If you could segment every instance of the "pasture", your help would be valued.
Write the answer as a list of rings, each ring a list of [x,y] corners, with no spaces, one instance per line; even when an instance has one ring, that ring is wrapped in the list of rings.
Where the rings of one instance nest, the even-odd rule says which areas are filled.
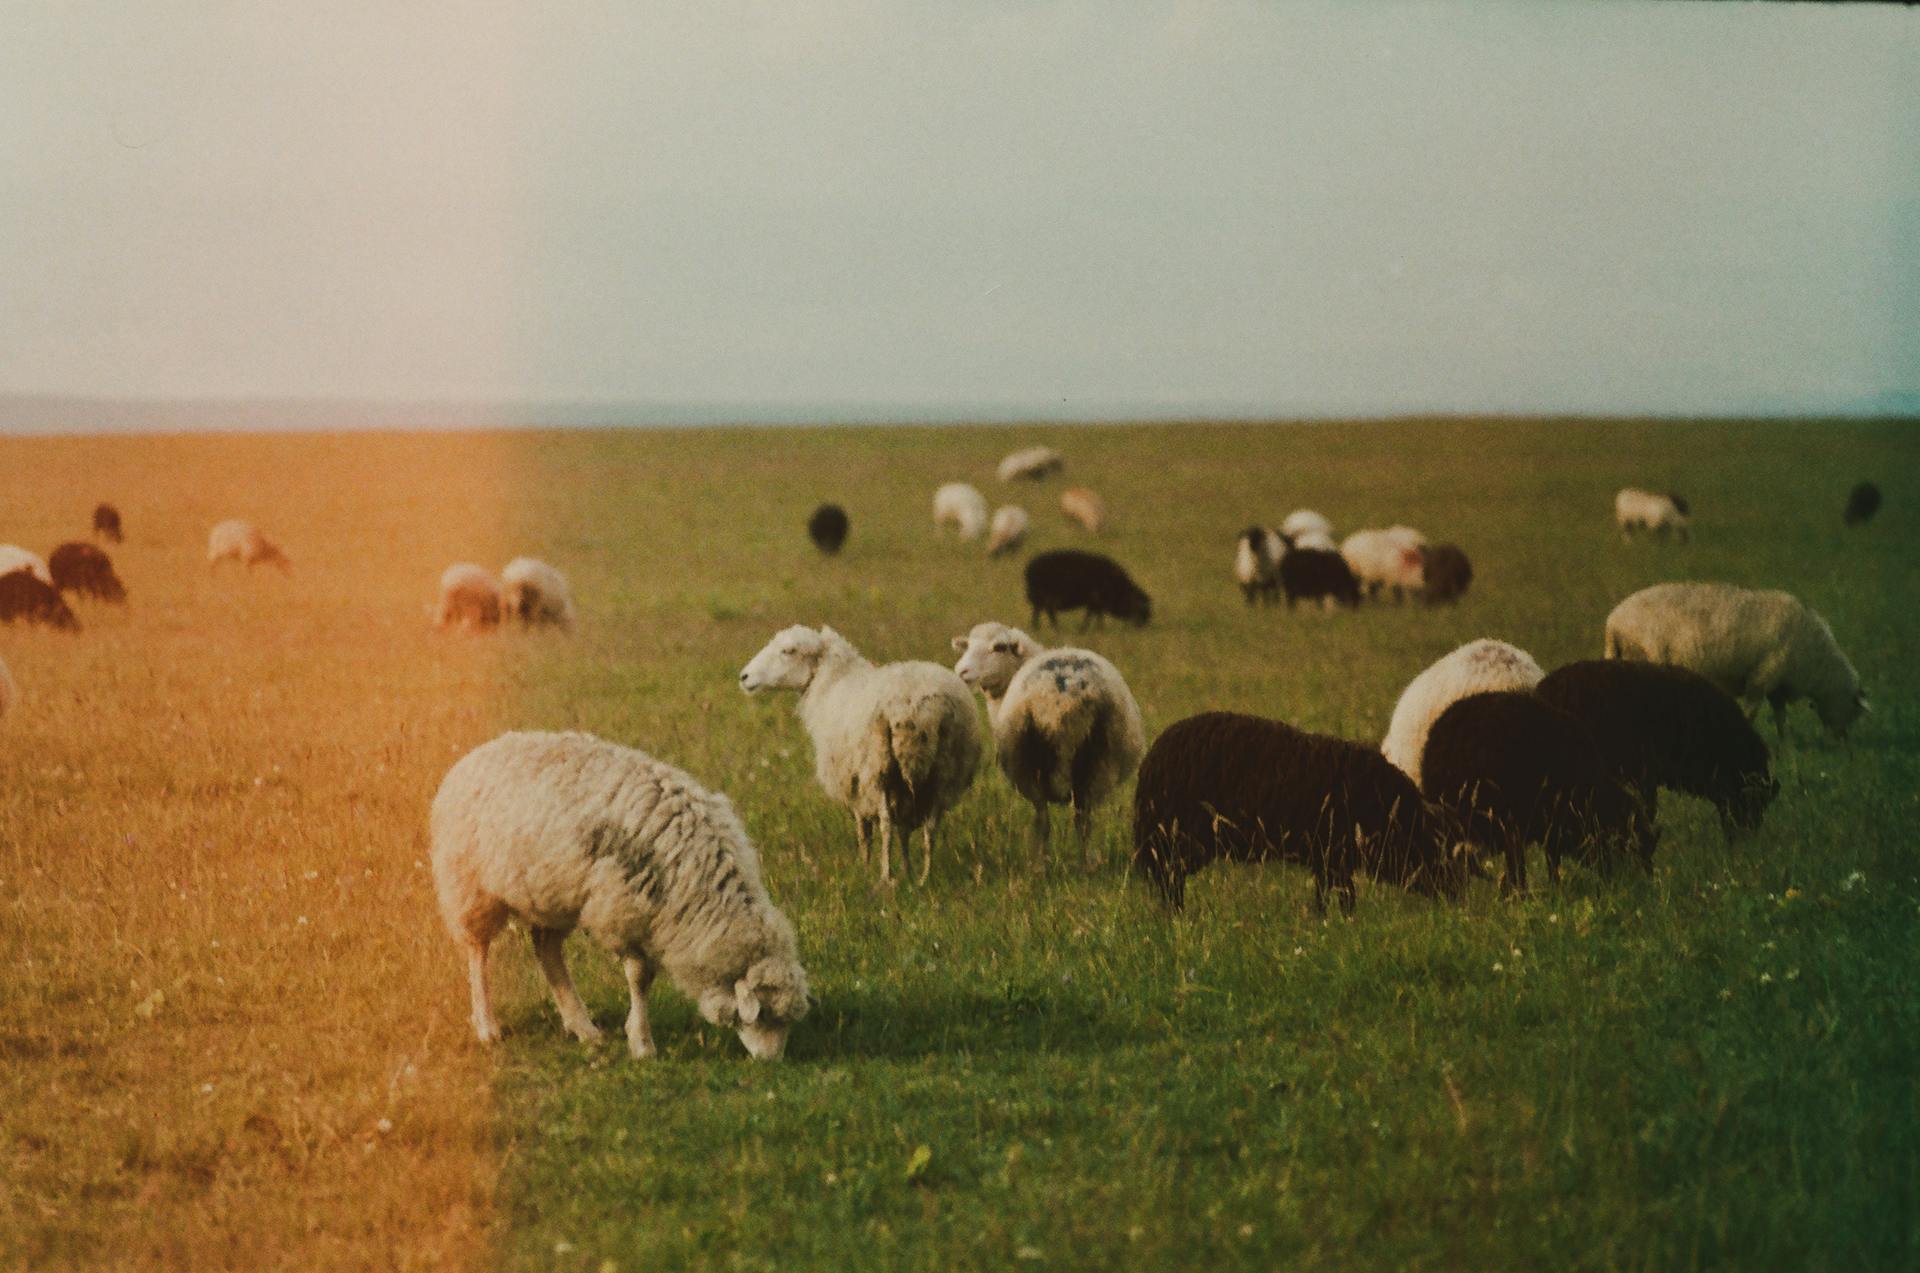
[[[79,636],[0,628],[22,699],[0,736],[0,1262],[10,1266],[709,1268],[1198,1267],[1911,1267],[1920,1252],[1920,671],[1920,516],[1904,482],[1920,468],[1920,434],[1893,424],[1442,421],[1360,425],[678,431],[0,440],[11,482],[0,537],[44,553],[110,497],[127,518],[125,610],[81,602]],[[1407,679],[1468,638],[1502,636],[1551,666],[1596,654],[1608,608],[1647,583],[1692,577],[1793,590],[1828,618],[1874,703],[1847,745],[1828,740],[1803,705],[1774,764],[1783,789],[1757,838],[1728,850],[1706,805],[1666,796],[1654,875],[1572,875],[1511,902],[1481,883],[1455,908],[1363,883],[1352,920],[1311,915],[1303,870],[1209,867],[1171,921],[1128,876],[1125,807],[1099,814],[1093,856],[1026,849],[1027,810],[991,768],[942,828],[929,885],[881,889],[859,862],[850,819],[819,792],[791,696],[742,697],[738,668],[787,623],[830,623],[871,658],[953,660],[949,638],[990,617],[1026,626],[1019,566],[1033,550],[1088,543],[1120,559],[1153,597],[1153,625],[1037,637],[1090,644],[1121,667],[1154,733],[1191,712],[1226,706],[1376,742]],[[663,981],[654,991],[655,1063],[566,1038],[523,939],[499,944],[494,993],[507,1040],[484,1053],[467,1032],[463,967],[436,914],[425,860],[427,800],[454,757],[504,728],[584,729],[651,751],[732,797],[761,852],[770,893],[794,922],[818,1002],[777,1066],[756,1065]],[[1402,521],[1467,548],[1476,582],[1456,608],[1248,609],[1228,576],[1235,533],[1307,504],[1345,530]],[[499,564],[523,552],[565,569],[582,612],[577,634],[434,635],[422,612],[448,562]],[[931,531],[927,501],[949,479],[1034,514],[1027,551],[998,562]],[[1092,540],[1059,516],[1061,482],[999,484],[993,465],[1025,442],[1050,443],[1113,510],[1113,528]],[[1615,489],[1682,490],[1694,508],[1690,545],[1621,544],[1610,523]],[[222,516],[250,516],[289,552],[292,575],[206,571],[205,529]],[[626,994],[614,961],[580,937],[569,956],[596,1019],[617,1026]],[[852,514],[847,548],[821,559],[801,528],[822,499]],[[1846,491],[1870,476],[1889,498],[1870,527],[1841,528]]]

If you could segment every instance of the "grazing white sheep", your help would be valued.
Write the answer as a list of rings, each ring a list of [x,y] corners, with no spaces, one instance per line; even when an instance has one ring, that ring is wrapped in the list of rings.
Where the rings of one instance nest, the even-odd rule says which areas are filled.
[[[936,490],[933,501],[933,520],[936,527],[954,526],[961,540],[971,540],[979,537],[988,525],[988,507],[984,498],[977,489],[966,483],[954,482],[942,485]]]
[[[1022,507],[1007,505],[996,510],[992,519],[987,546],[988,556],[998,556],[1015,549],[1023,543],[1029,531],[1030,517]]]
[[[0,660],[0,718],[4,718],[11,709],[18,696],[17,687],[4,660]]]
[[[986,698],[1000,766],[1016,789],[1034,808],[1033,838],[1036,849],[1044,849],[1049,833],[1049,803],[1072,806],[1076,837],[1084,849],[1090,835],[1092,811],[1135,773],[1146,745],[1141,712],[1122,675],[1108,660],[1090,650],[1071,648],[1047,650],[1020,629],[989,621],[974,626],[967,636],[953,638],[953,647],[963,653],[953,669],[963,682],[980,690]]]
[[[1789,593],[1747,589],[1719,583],[1678,582],[1658,585],[1633,593],[1614,608],[1605,623],[1605,656],[1680,666],[1694,671],[1730,695],[1748,701],[1750,716],[1763,698],[1772,705],[1777,733],[1785,737],[1787,704],[1796,699],[1808,699],[1828,731],[1842,738],[1861,714],[1869,710],[1857,673],[1841,651],[1826,621]]]
[[[501,616],[501,589],[498,580],[481,566],[471,563],[456,563],[447,568],[441,577],[439,599],[431,612],[435,629],[444,629],[452,625],[470,632],[497,627]]]
[[[1339,546],[1329,533],[1314,529],[1309,529],[1291,537],[1290,547],[1338,553]]]
[[[0,575],[8,574],[24,568],[50,588],[55,586],[48,562],[37,554],[13,544],[0,544]]]
[[[1013,452],[1004,457],[998,468],[999,479],[1004,482],[1025,479],[1037,480],[1062,471],[1064,467],[1064,459],[1058,450],[1044,446],[1034,446]]]
[[[1385,529],[1367,529],[1355,532],[1342,542],[1338,550],[1367,595],[1375,596],[1383,589],[1389,589],[1397,601],[1422,590],[1424,582],[1420,551],[1426,544],[1425,536],[1413,528],[1398,525]]]
[[[1239,535],[1236,541],[1233,575],[1248,605],[1269,601],[1277,594],[1280,585],[1279,564],[1289,545],[1281,532],[1258,526],[1250,526]]]
[[[1309,547],[1318,547],[1323,545],[1301,543],[1301,536],[1313,534],[1325,540],[1328,548],[1333,548],[1333,528],[1331,522],[1323,515],[1314,510],[1302,508],[1290,513],[1278,529],[1298,546]]]
[[[529,626],[543,623],[570,631],[574,620],[574,608],[566,578],[555,567],[537,559],[519,557],[508,563],[500,575],[501,592],[500,601],[503,614],[516,618]]]
[[[1098,533],[1106,527],[1108,518],[1106,505],[1099,495],[1090,489],[1082,486],[1068,487],[1062,494],[1061,507],[1063,514],[1088,532]]]
[[[431,808],[432,866],[446,928],[468,956],[473,1028],[482,1043],[497,1041],[501,1033],[490,1004],[486,974],[489,946],[511,917],[526,926],[567,1031],[584,1042],[600,1037],[569,977],[562,949],[568,932],[583,925],[622,960],[629,989],[628,1047],[636,1059],[655,1055],[645,1000],[653,976],[663,969],[712,1024],[732,1027],[755,1059],[778,1058],[792,1024],[806,1015],[810,1000],[791,925],[765,893],[756,853],[728,799],[705,789],[684,772],[642,752],[581,733],[507,733],[469,752],[447,772]]]
[[[271,542],[253,525],[241,519],[230,519],[218,523],[210,532],[208,544],[208,561],[210,570],[222,561],[231,559],[249,567],[263,563],[276,565],[283,571],[290,571],[290,562],[278,546]]]
[[[1421,761],[1432,725],[1452,703],[1474,694],[1511,690],[1529,690],[1543,679],[1544,671],[1529,654],[1505,642],[1484,638],[1463,645],[1432,664],[1409,683],[1397,702],[1381,750],[1384,757],[1421,786]]]
[[[982,730],[970,692],[954,673],[934,663],[915,661],[875,666],[834,630],[796,625],[777,633],[740,673],[741,688],[750,695],[773,688],[799,691],[798,713],[815,746],[815,777],[826,793],[851,811],[864,863],[873,826],[878,823],[881,879],[891,881],[890,850],[895,828],[902,834],[903,868],[909,855],[906,839],[917,826],[923,831],[924,851],[919,881],[928,879],[936,822],[971,785],[983,751]]]
[[[1688,510],[1685,501],[1677,495],[1664,495],[1633,488],[1624,488],[1617,493],[1615,499],[1616,523],[1623,539],[1631,539],[1636,531],[1647,531],[1664,540],[1671,532],[1684,544],[1689,538]]]

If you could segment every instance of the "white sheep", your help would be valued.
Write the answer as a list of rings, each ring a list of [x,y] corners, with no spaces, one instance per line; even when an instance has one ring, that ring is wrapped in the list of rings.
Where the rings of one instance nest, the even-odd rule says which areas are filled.
[[[1002,482],[1009,482],[1020,479],[1039,480],[1064,470],[1064,459],[1057,450],[1044,446],[1035,446],[1015,451],[1003,458],[998,468],[998,477]]]
[[[1451,704],[1471,695],[1504,690],[1530,690],[1544,678],[1544,671],[1529,654],[1506,642],[1484,638],[1463,645],[1432,664],[1409,683],[1396,703],[1381,751],[1385,758],[1421,786],[1421,761],[1431,726]]]
[[[1279,564],[1288,549],[1288,542],[1281,532],[1255,525],[1248,527],[1237,537],[1233,569],[1233,575],[1248,606],[1272,600],[1279,590]]]
[[[1291,512],[1279,527],[1280,532],[1300,547],[1320,547],[1320,544],[1309,544],[1302,542],[1302,535],[1316,535],[1325,541],[1325,547],[1333,550],[1333,528],[1329,519],[1316,511],[1302,508]]]
[[[1339,545],[1329,533],[1316,529],[1309,529],[1291,537],[1290,547],[1339,553]]]
[[[1692,670],[1735,698],[1747,700],[1751,716],[1762,698],[1772,705],[1777,732],[1784,738],[1788,703],[1808,698],[1828,731],[1841,738],[1868,706],[1856,671],[1841,652],[1826,621],[1789,593],[1747,589],[1719,583],[1677,582],[1648,587],[1622,600],[1606,619],[1604,653],[1608,657],[1675,665]]]
[[[1383,589],[1390,589],[1396,601],[1419,591],[1425,586],[1420,551],[1427,544],[1424,535],[1410,527],[1396,525],[1385,529],[1366,529],[1354,532],[1341,543],[1338,550],[1368,596],[1376,595]]]
[[[505,733],[468,753],[447,772],[431,807],[432,866],[442,915],[453,938],[467,953],[474,1030],[483,1044],[502,1037],[490,1003],[486,974],[489,946],[511,917],[526,926],[568,1033],[585,1042],[600,1036],[569,977],[562,948],[567,934],[582,924],[622,960],[631,999],[625,1028],[630,1052],[636,1059],[655,1055],[645,1000],[654,975],[663,969],[710,1023],[732,1027],[755,1059],[778,1058],[792,1024],[804,1016],[810,1001],[791,926],[765,893],[756,853],[728,799],[705,789],[684,772],[637,750],[581,733]]]
[[[4,718],[12,708],[18,696],[17,687],[4,660],[0,658],[0,718]]]
[[[437,604],[430,611],[435,629],[443,629],[455,625],[469,632],[498,626],[501,615],[501,588],[498,580],[484,568],[472,563],[454,563],[442,573]]]
[[[977,489],[966,483],[952,482],[941,486],[936,490],[933,501],[933,520],[936,527],[954,526],[961,540],[971,540],[979,537],[987,527],[988,507],[985,499]]]
[[[815,777],[824,791],[852,812],[863,862],[867,859],[870,832],[878,823],[881,878],[891,881],[890,850],[895,827],[902,833],[903,868],[910,853],[906,841],[916,827],[923,831],[924,851],[919,881],[928,879],[937,819],[970,787],[981,758],[983,739],[977,710],[966,686],[949,669],[919,660],[875,667],[831,628],[812,629],[797,625],[780,631],[740,672],[740,685],[749,696],[773,688],[799,691],[798,713],[815,747]]]
[[[1617,493],[1615,499],[1616,523],[1623,540],[1631,539],[1636,531],[1649,531],[1664,540],[1671,532],[1684,544],[1689,538],[1688,507],[1685,500],[1677,495],[1664,495],[1633,488],[1624,488]]]
[[[555,567],[537,559],[519,557],[506,564],[500,575],[500,603],[503,614],[517,618],[527,625],[547,624],[570,632],[574,621],[574,608],[566,578]]]
[[[1018,793],[1034,806],[1033,840],[1037,850],[1046,846],[1049,830],[1049,804],[1069,804],[1073,809],[1076,837],[1084,849],[1090,835],[1092,811],[1137,771],[1146,743],[1140,710],[1122,675],[1109,661],[1093,651],[1074,648],[1046,649],[1024,632],[997,622],[976,624],[967,636],[952,639],[961,656],[953,669],[963,682],[980,690],[986,698],[1000,766]]]
[[[210,570],[228,558],[250,567],[263,563],[278,566],[283,572],[290,571],[290,562],[279,547],[270,541],[252,524],[237,518],[219,522],[210,532],[208,544],[208,561]]]
[[[1062,491],[1061,508],[1064,515],[1090,533],[1100,533],[1108,523],[1107,507],[1101,497],[1095,492],[1085,486],[1074,486]]]
[[[1007,505],[996,510],[991,521],[987,550],[988,556],[998,556],[1016,549],[1024,542],[1030,527],[1029,514],[1019,506]]]
[[[25,569],[50,588],[55,586],[48,562],[37,554],[13,544],[0,544],[0,576]]]

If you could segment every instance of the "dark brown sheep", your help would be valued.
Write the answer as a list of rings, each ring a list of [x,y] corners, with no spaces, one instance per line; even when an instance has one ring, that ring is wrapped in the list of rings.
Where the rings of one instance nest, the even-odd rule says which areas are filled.
[[[1424,584],[1424,596],[1428,605],[1454,602],[1466,593],[1473,577],[1470,561],[1462,549],[1451,543],[1424,545],[1420,550]]]
[[[1058,610],[1086,609],[1082,630],[1103,615],[1111,615],[1139,626],[1150,622],[1151,601],[1117,562],[1101,554],[1064,548],[1042,553],[1029,560],[1025,572],[1026,592],[1032,611],[1031,625],[1036,631],[1043,613],[1058,627]]]
[[[0,623],[10,624],[16,621],[41,624],[65,631],[78,631],[80,627],[78,620],[56,590],[37,577],[28,569],[22,568],[0,576]]]
[[[120,543],[123,537],[120,512],[113,505],[103,502],[96,506],[93,515],[93,530],[96,535],[111,542]]]
[[[71,541],[60,545],[49,555],[48,564],[55,588],[62,593],[75,593],[110,602],[124,603],[127,594],[107,555],[95,545],[78,541]]]

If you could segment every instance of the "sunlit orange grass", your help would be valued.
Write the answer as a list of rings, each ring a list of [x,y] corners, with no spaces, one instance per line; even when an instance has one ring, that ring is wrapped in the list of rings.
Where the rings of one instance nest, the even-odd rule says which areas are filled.
[[[0,731],[0,1265],[31,1266],[444,1267],[484,1262],[494,1179],[487,1061],[466,1041],[460,969],[434,918],[424,823],[427,801],[451,758],[497,731],[507,662],[501,640],[433,634],[423,613],[444,565],[467,557],[497,568],[512,552],[499,527],[513,467],[507,435],[0,439],[0,538],[45,553],[61,539],[84,536],[95,501],[111,498],[123,512],[128,540],[109,549],[132,598],[125,608],[80,602],[81,635],[0,628],[0,647],[22,694]],[[254,519],[292,558],[292,574],[205,565],[206,530],[227,515]]]

